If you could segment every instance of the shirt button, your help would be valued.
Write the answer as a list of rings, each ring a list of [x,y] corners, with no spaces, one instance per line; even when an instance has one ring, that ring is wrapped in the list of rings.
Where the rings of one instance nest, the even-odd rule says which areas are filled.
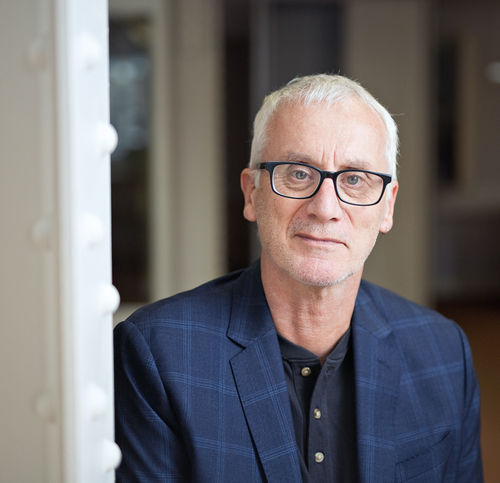
[[[311,375],[312,372],[310,368],[306,366],[301,369],[301,374],[303,377],[307,377]]]
[[[316,452],[314,456],[315,462],[318,463],[322,463],[325,457],[324,453],[322,452]]]
[[[322,414],[320,409],[316,408],[313,411],[313,415],[314,419],[320,420],[319,419],[321,418]]]

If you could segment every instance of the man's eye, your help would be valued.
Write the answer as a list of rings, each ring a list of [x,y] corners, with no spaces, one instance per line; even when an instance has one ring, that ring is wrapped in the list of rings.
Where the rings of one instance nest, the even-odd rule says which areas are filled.
[[[308,175],[308,173],[304,171],[300,170],[296,170],[292,172],[292,177],[297,180],[303,180],[307,179]]]
[[[347,184],[351,186],[355,186],[361,182],[360,177],[357,175],[349,175],[345,180]]]

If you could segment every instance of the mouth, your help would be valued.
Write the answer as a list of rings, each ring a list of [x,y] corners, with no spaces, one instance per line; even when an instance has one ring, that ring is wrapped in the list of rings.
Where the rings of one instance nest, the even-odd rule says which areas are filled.
[[[340,245],[346,246],[346,243],[341,240],[335,238],[329,237],[323,237],[306,233],[296,233],[295,236],[301,240],[309,244],[316,246],[327,246],[332,247]]]

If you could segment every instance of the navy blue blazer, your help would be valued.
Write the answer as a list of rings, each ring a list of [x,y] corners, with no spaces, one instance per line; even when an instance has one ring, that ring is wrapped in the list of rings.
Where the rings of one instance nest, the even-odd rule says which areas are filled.
[[[215,482],[300,482],[301,478],[298,453],[278,339],[262,287],[259,265],[255,263],[249,268],[212,281],[200,287],[142,308],[115,328],[116,441],[122,449],[123,460],[116,473],[118,482],[163,482],[178,481]],[[362,281],[351,320],[354,354],[359,476],[361,482],[481,482],[482,476],[479,436],[479,399],[477,382],[466,337],[457,325],[436,313],[371,284]]]

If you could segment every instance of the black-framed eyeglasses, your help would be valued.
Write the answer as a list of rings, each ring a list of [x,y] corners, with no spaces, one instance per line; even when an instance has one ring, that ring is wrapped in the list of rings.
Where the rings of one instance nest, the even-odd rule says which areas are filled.
[[[319,190],[325,178],[332,178],[337,196],[343,202],[351,205],[362,206],[369,206],[377,204],[381,200],[386,187],[393,180],[390,175],[359,169],[352,169],[340,170],[335,172],[325,171],[307,164],[296,162],[287,162],[272,161],[259,164],[257,168],[267,170],[270,174],[271,187],[274,193],[287,198],[298,199],[305,199],[313,197]]]

